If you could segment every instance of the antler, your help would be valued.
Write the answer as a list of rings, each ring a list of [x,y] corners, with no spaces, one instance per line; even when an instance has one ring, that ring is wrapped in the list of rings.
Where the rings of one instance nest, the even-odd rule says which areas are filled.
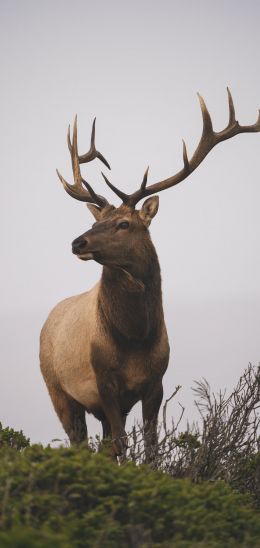
[[[227,87],[229,108],[229,121],[227,127],[223,130],[219,132],[214,132],[211,118],[203,98],[198,93],[203,121],[203,127],[201,139],[191,159],[188,159],[187,151],[185,142],[183,140],[183,158],[184,166],[178,173],[166,179],[151,185],[147,186],[148,168],[146,171],[141,185],[139,189],[131,195],[127,195],[118,190],[108,181],[106,177],[102,174],[106,182],[115,193],[122,199],[124,203],[134,208],[137,203],[143,198],[171,187],[182,181],[190,175],[199,165],[214,146],[221,142],[241,133],[260,132],[260,112],[256,123],[249,126],[242,126],[236,121],[234,105],[232,97],[229,89]]]
[[[59,172],[60,171],[56,170],[59,178],[68,194],[74,198],[81,201],[96,204],[103,208],[109,203],[104,197],[97,194],[86,180],[83,179],[80,169],[80,164],[89,162],[98,157],[110,170],[109,164],[100,152],[95,149],[95,125],[96,117],[93,121],[91,139],[91,143],[89,151],[85,154],[80,156],[78,155],[77,134],[77,115],[74,122],[72,143],[71,144],[70,129],[69,125],[67,138],[68,142],[68,147],[70,152],[75,185],[73,185],[68,183]],[[86,188],[87,189],[83,189],[82,182]]]

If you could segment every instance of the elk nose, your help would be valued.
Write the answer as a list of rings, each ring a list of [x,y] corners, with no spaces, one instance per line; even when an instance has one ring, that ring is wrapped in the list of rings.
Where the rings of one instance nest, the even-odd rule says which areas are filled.
[[[75,254],[80,254],[81,251],[86,247],[88,243],[87,240],[82,238],[83,237],[77,237],[72,243],[72,252]]]

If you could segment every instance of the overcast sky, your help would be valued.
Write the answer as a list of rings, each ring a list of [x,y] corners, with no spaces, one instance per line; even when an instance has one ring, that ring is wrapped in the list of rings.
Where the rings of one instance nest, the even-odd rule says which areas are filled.
[[[127,192],[135,190],[141,182],[145,168],[150,165],[149,182],[153,183],[174,174],[182,165],[181,139],[185,138],[190,155],[196,147],[201,133],[201,116],[196,92],[200,91],[208,104],[216,130],[224,129],[228,119],[226,85],[232,90],[239,121],[243,124],[255,123],[260,105],[259,36],[260,4],[257,0],[180,0],[131,0],[70,1],[64,0],[0,0],[1,112],[1,355],[0,422],[24,431],[34,441],[48,442],[54,438],[64,439],[65,435],[53,409],[39,370],[38,350],[40,329],[50,310],[60,299],[90,289],[100,276],[101,267],[93,262],[82,263],[73,257],[70,250],[71,241],[90,226],[92,219],[85,205],[70,198],[63,190],[55,172],[56,166],[72,183],[72,177],[66,141],[67,126],[78,113],[80,154],[88,149],[93,116],[97,117],[97,146],[111,164],[110,180]],[[187,419],[195,418],[191,387],[194,379],[207,378],[213,389],[226,388],[231,389],[249,362],[256,364],[260,361],[260,218],[260,134],[245,134],[220,144],[185,182],[160,194],[160,208],[150,230],[158,252],[162,272],[164,305],[171,347],[171,358],[165,378],[165,397],[169,396],[178,383],[183,387],[177,398],[185,405]],[[96,160],[83,171],[98,192],[118,204],[100,177],[102,165]],[[100,431],[98,423],[90,418],[90,434]],[[133,409],[129,423],[141,413],[138,406]],[[178,412],[177,400],[171,409],[175,417]]]

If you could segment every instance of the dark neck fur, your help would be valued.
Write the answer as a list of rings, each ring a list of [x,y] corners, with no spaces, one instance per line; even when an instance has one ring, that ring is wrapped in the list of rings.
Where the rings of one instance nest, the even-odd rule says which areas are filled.
[[[130,343],[145,341],[154,340],[161,326],[163,319],[160,268],[157,255],[154,247],[150,239],[145,244],[140,255],[140,260],[136,262],[136,266],[132,264],[126,272],[119,268],[112,268],[104,265],[102,274],[99,298],[99,307],[102,319],[110,333],[114,338],[121,339]]]

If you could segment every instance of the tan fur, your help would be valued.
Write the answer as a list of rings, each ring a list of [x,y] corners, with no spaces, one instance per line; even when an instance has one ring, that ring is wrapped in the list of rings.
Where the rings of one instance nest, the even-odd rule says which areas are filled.
[[[90,291],[74,297],[69,298],[58,304],[50,314],[41,332],[41,344],[40,359],[42,372],[48,385],[48,381],[52,382],[53,375],[62,389],[62,390],[78,401],[88,409],[91,410],[92,406],[98,404],[99,400],[94,371],[91,366],[90,351],[90,344],[93,339],[98,336],[98,324],[96,308],[98,288],[99,284]]]
[[[66,299],[58,304],[50,314],[43,327],[41,334],[40,358],[41,370],[48,388],[52,386],[53,382],[61,388],[64,392],[83,405],[87,411],[99,415],[103,410],[97,386],[96,377],[91,361],[91,342],[97,340],[105,356],[114,361],[114,365],[118,363],[120,354],[120,378],[124,387],[121,393],[120,398],[123,404],[127,396],[130,401],[127,407],[132,406],[139,398],[135,395],[140,393],[153,371],[157,372],[158,376],[162,376],[165,370],[165,363],[159,372],[157,368],[162,361],[162,357],[167,358],[169,351],[167,333],[164,325],[160,339],[156,346],[152,345],[148,352],[142,348],[135,348],[126,352],[118,352],[115,344],[104,330],[100,321],[97,308],[97,299],[100,287],[99,282],[91,291]],[[132,391],[132,398],[127,394]]]

